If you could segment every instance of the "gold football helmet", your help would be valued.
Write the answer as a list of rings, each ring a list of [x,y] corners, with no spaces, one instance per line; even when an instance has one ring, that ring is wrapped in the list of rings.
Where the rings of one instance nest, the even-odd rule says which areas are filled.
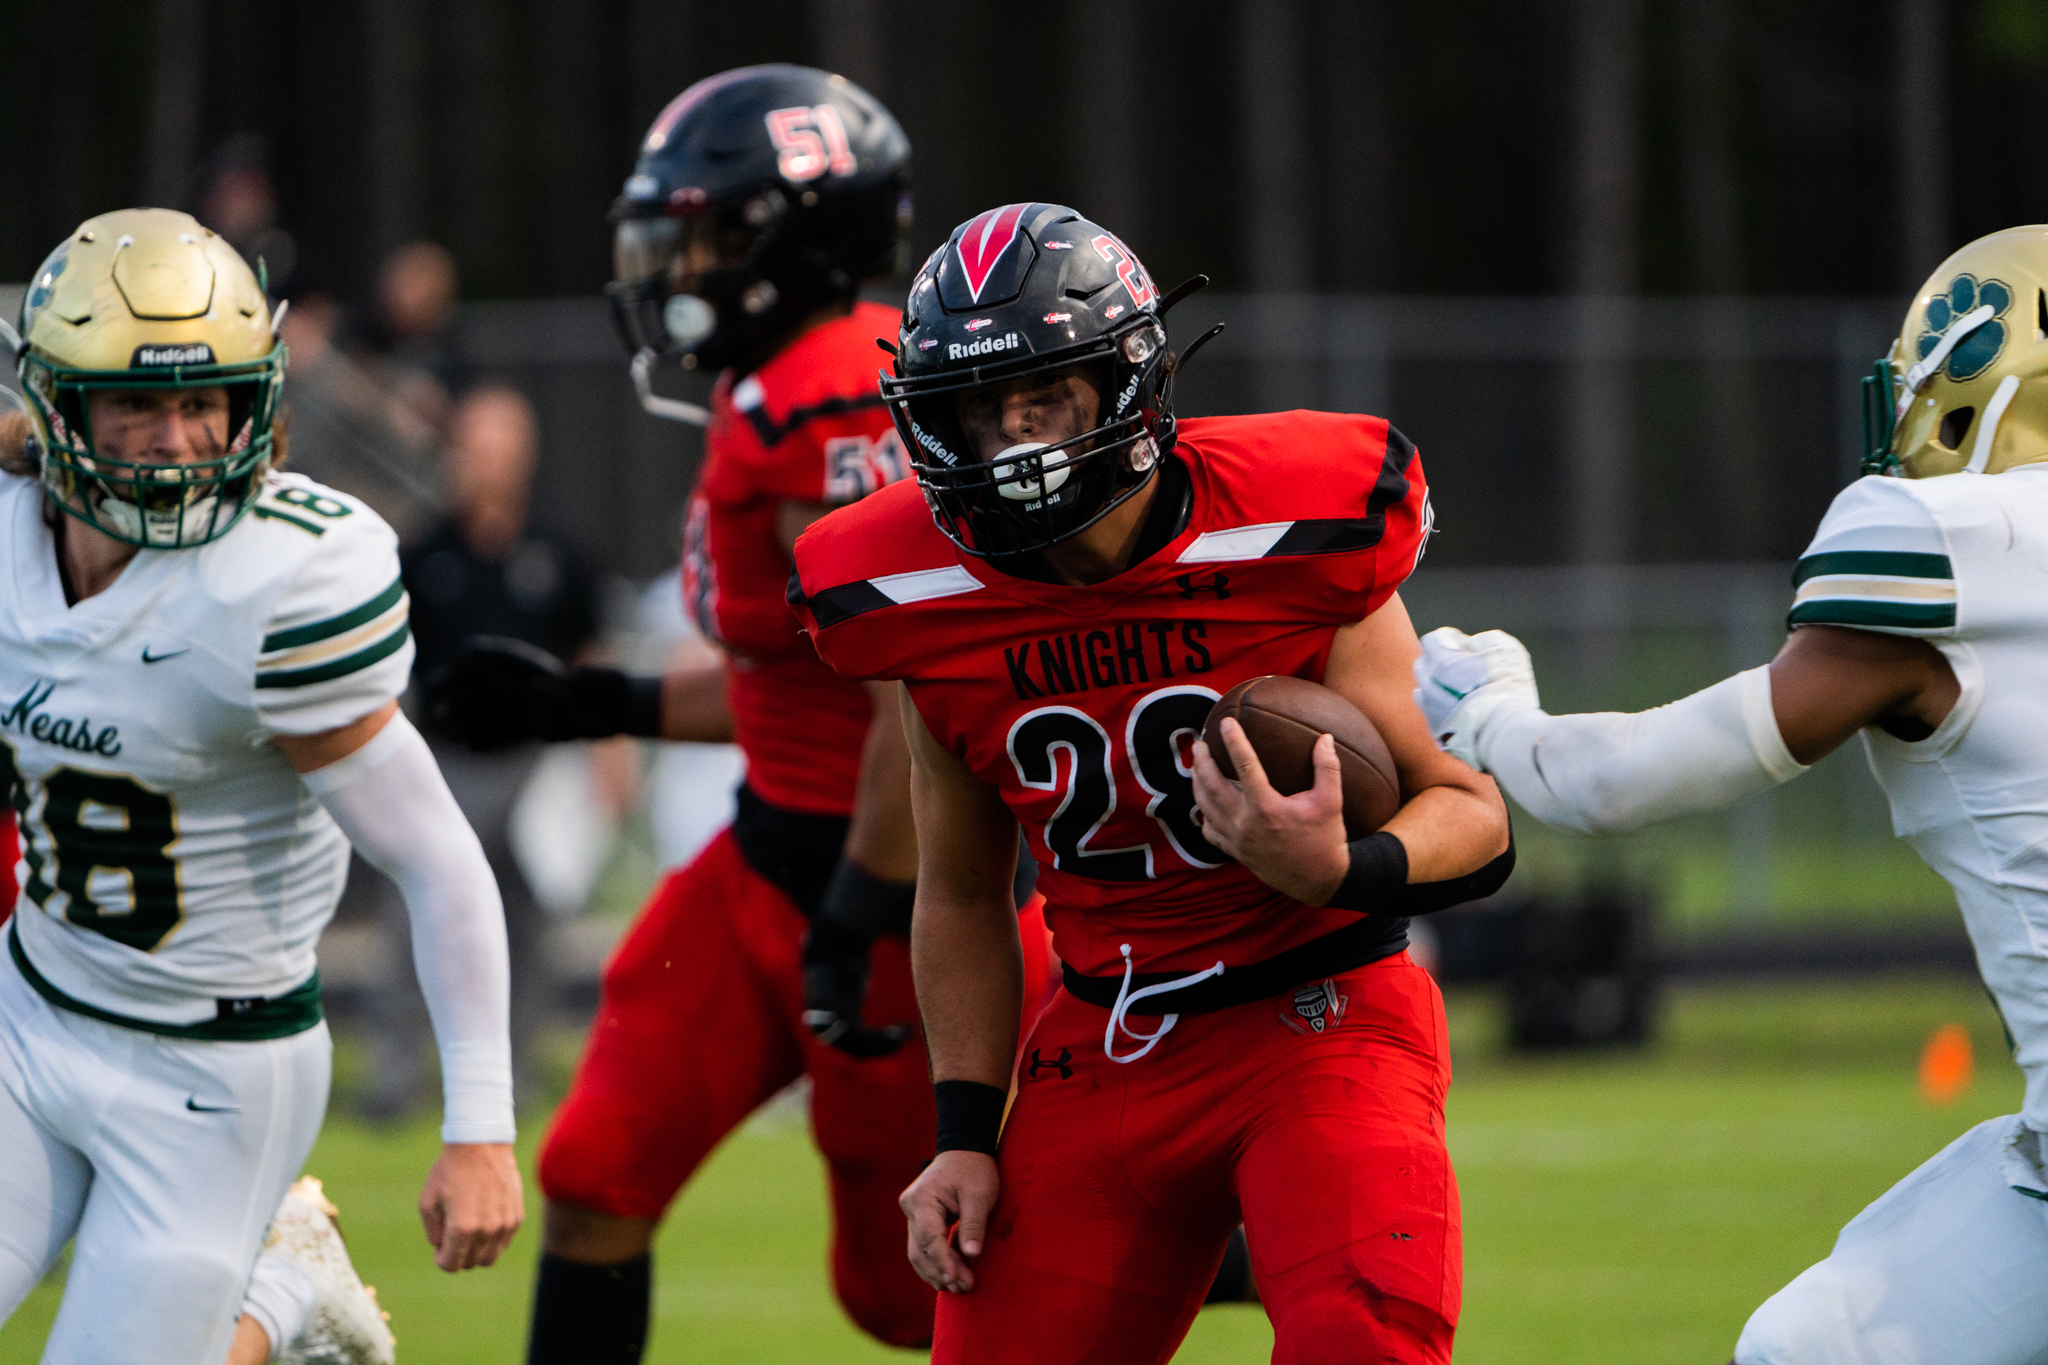
[[[1917,294],[1891,352],[1878,362],[1864,389],[1866,449],[1862,472],[1922,478],[1961,472],[1990,473],[2048,460],[2048,224],[2005,229],[1969,244],[1944,261]]]
[[[28,405],[43,483],[62,510],[116,539],[147,548],[170,549],[199,545],[225,534],[255,500],[275,451],[287,353],[275,335],[263,284],[231,246],[187,214],[162,209],[129,209],[90,218],[53,251],[33,275],[21,312],[17,370]],[[228,440],[218,456],[189,463],[126,462],[108,458],[95,449],[89,401],[94,391],[217,389],[225,389],[229,402]]]

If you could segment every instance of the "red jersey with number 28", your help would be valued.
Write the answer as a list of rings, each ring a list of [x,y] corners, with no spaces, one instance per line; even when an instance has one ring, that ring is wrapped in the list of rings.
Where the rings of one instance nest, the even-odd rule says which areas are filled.
[[[850,814],[871,707],[865,689],[823,665],[785,601],[791,564],[778,538],[778,508],[786,501],[850,504],[901,478],[909,471],[903,448],[879,396],[877,338],[896,334],[899,318],[893,309],[861,303],[849,316],[814,327],[742,380],[723,375],[714,392],[705,463],[691,504],[684,538],[683,585],[686,612],[701,631],[729,652],[728,697],[738,743],[748,762],[748,784],[772,805],[800,813]]]
[[[1335,631],[1381,607],[1415,567],[1429,530],[1426,487],[1415,447],[1378,417],[1294,412],[1182,421],[1175,453],[1190,476],[1190,522],[1167,546],[1104,583],[1075,588],[1021,579],[962,553],[936,529],[916,486],[905,484],[817,522],[799,542],[793,598],[824,659],[849,678],[902,678],[931,734],[1001,795],[1029,835],[1059,956],[1087,976],[1120,973],[1125,943],[1139,972],[1248,965],[1356,922],[1355,913],[1304,905],[1269,888],[1208,843],[1194,824],[1190,748],[1215,700],[1239,681],[1275,673],[1321,681]]]

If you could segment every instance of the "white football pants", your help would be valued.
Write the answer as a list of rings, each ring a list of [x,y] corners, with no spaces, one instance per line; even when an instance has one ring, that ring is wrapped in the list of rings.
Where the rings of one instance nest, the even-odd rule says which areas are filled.
[[[263,1042],[193,1042],[106,1024],[51,1005],[34,992],[5,953],[0,951],[0,1321],[4,1321],[52,1266],[65,1243],[76,1237],[66,1290],[42,1359],[45,1365],[217,1365],[224,1360],[263,1237],[289,1183],[299,1173],[320,1128],[330,1081],[331,1043],[325,1023],[291,1037]]]
[[[1736,1365],[2048,1365],[2048,1203],[2013,1187],[2015,1177],[2041,1188],[2037,1173],[2017,1164],[2014,1141],[2023,1136],[2017,1114],[1980,1123],[1896,1185],[1844,1227],[1827,1259],[1808,1269],[1756,1311],[1742,1333],[1735,1352]]]

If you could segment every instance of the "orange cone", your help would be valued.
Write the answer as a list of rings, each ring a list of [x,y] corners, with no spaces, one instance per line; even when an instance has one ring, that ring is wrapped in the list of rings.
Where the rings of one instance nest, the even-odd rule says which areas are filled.
[[[1937,1028],[1924,1044],[1919,1063],[1918,1082],[1922,1097],[1931,1104],[1946,1105],[1958,1100],[1973,1082],[1974,1056],[1969,1034],[1961,1024],[1950,1023]]]

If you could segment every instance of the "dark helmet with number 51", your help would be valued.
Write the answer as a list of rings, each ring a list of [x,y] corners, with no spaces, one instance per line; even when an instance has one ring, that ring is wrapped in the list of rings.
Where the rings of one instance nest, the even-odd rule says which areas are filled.
[[[687,367],[720,368],[759,358],[760,348],[821,307],[853,297],[860,281],[901,269],[901,239],[910,215],[910,144],[902,128],[878,100],[845,78],[808,67],[774,63],[731,70],[698,82],[673,100],[648,129],[636,165],[610,215],[614,226],[614,279],[607,290],[622,337],[635,354],[679,361]],[[692,271],[692,245],[711,267]]]
[[[1164,299],[1134,253],[1114,234],[1068,207],[1026,202],[986,211],[958,227],[915,276],[904,311],[893,374],[883,373],[881,385],[938,528],[967,554],[994,558],[1042,550],[1082,532],[1143,488],[1175,441],[1170,388],[1174,369],[1163,318],[1166,308],[1206,280],[1198,276]],[[1022,442],[987,460],[971,445],[955,406],[970,389],[1075,366],[1093,369],[1103,399],[1094,428],[1056,444]]]

